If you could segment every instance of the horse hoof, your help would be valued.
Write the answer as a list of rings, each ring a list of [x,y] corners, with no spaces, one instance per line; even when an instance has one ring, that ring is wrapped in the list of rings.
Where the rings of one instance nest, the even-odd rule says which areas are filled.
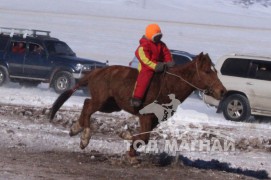
[[[139,165],[140,163],[140,161],[135,157],[128,157],[128,162],[132,165]]]
[[[132,140],[133,137],[130,131],[122,131],[119,135],[119,137],[125,140]]]
[[[91,137],[91,133],[90,128],[85,128],[82,133],[81,137],[80,148],[83,149],[89,144],[89,141]]]
[[[83,139],[81,138],[80,144],[80,148],[83,150],[84,149],[88,146],[89,142],[89,139]]]
[[[132,153],[132,155],[130,151],[129,151],[127,152],[126,153],[126,158],[130,165],[136,165],[140,164],[140,162],[137,158],[137,154]]]
[[[83,129],[77,121],[76,123],[74,123],[70,129],[69,135],[72,136],[74,136],[80,133]]]
[[[80,143],[80,147],[82,150],[86,148],[88,144],[87,142],[85,145],[85,143],[81,141]]]

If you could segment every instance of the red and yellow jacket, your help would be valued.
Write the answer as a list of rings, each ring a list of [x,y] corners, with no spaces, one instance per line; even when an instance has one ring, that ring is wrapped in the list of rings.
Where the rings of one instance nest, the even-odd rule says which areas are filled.
[[[140,44],[135,53],[136,56],[140,62],[139,65],[139,70],[140,72],[141,68],[147,68],[151,70],[154,70],[158,62],[168,62],[172,61],[172,57],[170,52],[166,45],[161,41],[157,43],[155,43],[151,40],[147,39],[144,35],[140,40]]]

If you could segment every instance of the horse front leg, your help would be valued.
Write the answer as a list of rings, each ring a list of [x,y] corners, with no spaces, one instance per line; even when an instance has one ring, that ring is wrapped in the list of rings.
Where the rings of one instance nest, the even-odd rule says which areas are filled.
[[[142,145],[147,145],[149,141],[150,136],[150,132],[157,126],[158,122],[157,118],[153,115],[142,115],[144,116],[140,116],[140,133],[132,137],[132,143],[128,152],[128,158],[131,164],[135,164],[139,163],[138,159],[136,158],[137,154],[136,149],[140,147]],[[140,143],[143,142],[144,142],[144,144]]]

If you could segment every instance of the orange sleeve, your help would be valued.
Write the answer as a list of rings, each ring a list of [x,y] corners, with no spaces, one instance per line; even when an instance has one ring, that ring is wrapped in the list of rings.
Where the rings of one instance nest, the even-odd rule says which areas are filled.
[[[137,51],[136,55],[137,55],[139,60],[141,63],[142,64],[153,70],[155,69],[156,65],[156,63],[150,60],[149,55],[149,53],[147,49],[141,46],[140,46]]]

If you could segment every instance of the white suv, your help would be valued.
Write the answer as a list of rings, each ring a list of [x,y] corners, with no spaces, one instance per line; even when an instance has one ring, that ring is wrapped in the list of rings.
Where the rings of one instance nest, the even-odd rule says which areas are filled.
[[[221,81],[226,88],[228,92],[221,101],[216,100],[210,96],[204,95],[203,99],[205,103],[209,104],[218,108],[218,112],[222,111],[225,118],[229,120],[240,121],[247,120],[251,115],[266,116],[271,116],[271,58],[266,57],[239,55],[234,54],[221,57],[217,62],[215,66],[218,72],[218,76]]]

